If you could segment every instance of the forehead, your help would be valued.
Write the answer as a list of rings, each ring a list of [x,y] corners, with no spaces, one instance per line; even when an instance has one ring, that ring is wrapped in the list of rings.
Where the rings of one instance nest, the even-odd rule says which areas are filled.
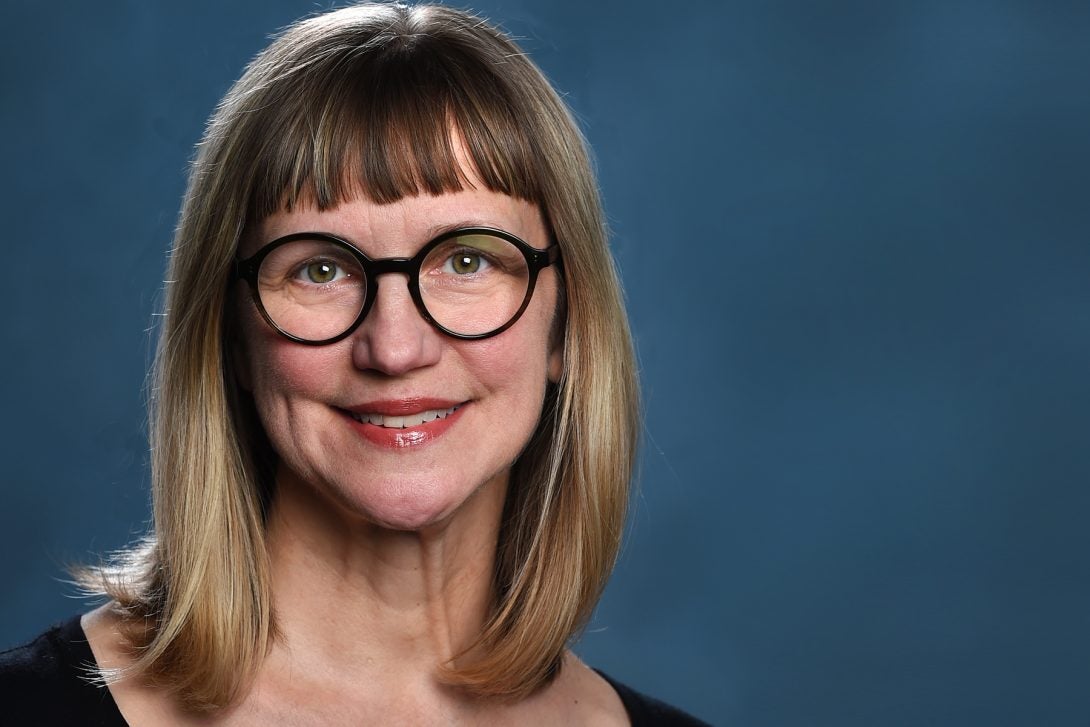
[[[543,248],[549,244],[541,211],[537,205],[502,193],[480,188],[469,188],[443,194],[406,196],[394,202],[380,204],[360,194],[329,209],[320,209],[314,204],[277,212],[262,220],[242,241],[240,255],[247,258],[264,245],[282,236],[299,232],[325,232],[349,240],[370,257],[409,256],[437,235],[458,227],[481,226],[499,228],[518,236],[534,247]]]

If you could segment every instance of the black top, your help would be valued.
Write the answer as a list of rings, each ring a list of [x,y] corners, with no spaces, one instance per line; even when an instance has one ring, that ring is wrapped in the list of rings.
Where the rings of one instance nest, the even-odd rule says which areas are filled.
[[[677,708],[630,688],[598,670],[594,670],[613,687],[620,697],[633,727],[711,727],[708,724]]]
[[[0,653],[0,715],[4,724],[13,726],[54,725],[100,727],[128,727],[108,689],[89,682],[90,670],[96,663],[77,616],[48,630],[29,643]]]
[[[54,725],[100,727],[128,727],[108,689],[94,684],[89,676],[96,663],[77,616],[53,627],[29,643],[0,653],[0,713],[6,725],[30,725],[46,727]],[[705,723],[673,707],[638,692],[598,672],[618,693],[634,727],[708,727]]]

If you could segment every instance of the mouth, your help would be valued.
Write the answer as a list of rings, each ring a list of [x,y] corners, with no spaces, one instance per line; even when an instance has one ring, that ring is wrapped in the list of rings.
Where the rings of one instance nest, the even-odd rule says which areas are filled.
[[[448,408],[438,409],[429,409],[415,413],[400,415],[386,415],[378,413],[346,411],[349,417],[360,423],[367,423],[387,429],[403,429],[418,426],[434,421],[444,419],[450,416],[463,405],[459,404]]]
[[[459,402],[437,398],[407,398],[396,400],[373,401],[354,406],[350,409],[338,409],[352,429],[362,438],[380,447],[403,451],[414,450],[440,438],[459,421],[473,400]]]

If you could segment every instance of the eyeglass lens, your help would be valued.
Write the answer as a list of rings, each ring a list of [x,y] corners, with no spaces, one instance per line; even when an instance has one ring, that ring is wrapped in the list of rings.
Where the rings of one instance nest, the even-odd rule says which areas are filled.
[[[508,323],[519,312],[531,281],[526,256],[514,243],[497,236],[474,233],[451,237],[433,248],[422,261],[418,278],[420,298],[429,315],[441,326],[457,334],[470,336],[490,333]],[[281,330],[295,337],[310,341],[321,341],[336,337],[348,330],[358,317],[368,298],[368,280],[360,262],[349,249],[328,240],[303,238],[277,246],[262,260],[257,277],[259,297],[266,313]]]

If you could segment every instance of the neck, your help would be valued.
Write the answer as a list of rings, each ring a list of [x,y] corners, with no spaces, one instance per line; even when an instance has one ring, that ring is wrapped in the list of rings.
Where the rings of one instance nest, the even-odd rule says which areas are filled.
[[[449,662],[474,644],[494,603],[494,563],[507,476],[486,483],[449,518],[418,531],[394,531],[377,526],[328,499],[284,468],[278,476],[277,493],[267,522],[275,622],[279,639],[270,656],[274,663],[286,657],[292,666],[310,668],[314,674],[334,673],[355,679],[363,673],[433,675],[438,664]]]

